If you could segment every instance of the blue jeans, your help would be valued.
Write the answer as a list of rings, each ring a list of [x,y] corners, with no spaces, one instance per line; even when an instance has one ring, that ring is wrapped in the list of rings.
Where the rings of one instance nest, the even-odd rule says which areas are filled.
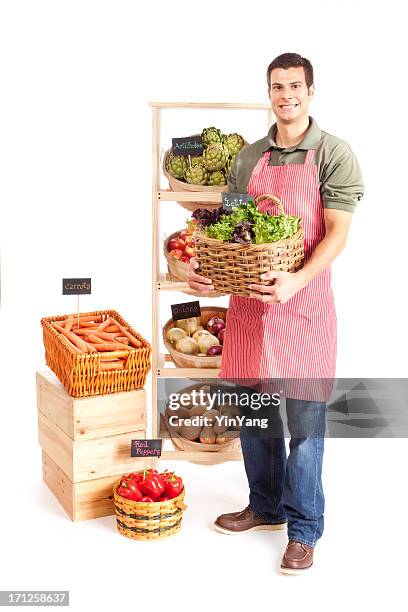
[[[291,438],[289,445],[290,452],[287,458],[283,426],[278,407],[269,407],[269,421],[272,426],[266,435],[242,425],[240,435],[245,468],[250,489],[249,504],[256,515],[273,523],[278,523],[288,520],[288,540],[294,540],[313,547],[322,534],[324,526],[324,497],[321,478],[324,446],[325,414],[326,404],[287,398],[286,405],[288,427]],[[257,417],[256,411],[251,410],[251,414],[246,416]]]

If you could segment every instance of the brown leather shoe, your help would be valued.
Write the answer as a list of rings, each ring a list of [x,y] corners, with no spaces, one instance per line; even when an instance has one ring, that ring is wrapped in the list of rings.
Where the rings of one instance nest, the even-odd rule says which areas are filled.
[[[302,543],[294,541],[289,541],[284,556],[283,556],[280,568],[282,573],[289,574],[299,574],[303,573],[311,568],[313,564],[313,547],[311,547]]]
[[[216,530],[226,534],[233,534],[246,533],[250,531],[261,530],[268,530],[272,531],[283,530],[286,526],[286,522],[274,524],[256,516],[249,506],[243,510],[238,512],[225,514],[219,516],[214,523],[214,526]]]

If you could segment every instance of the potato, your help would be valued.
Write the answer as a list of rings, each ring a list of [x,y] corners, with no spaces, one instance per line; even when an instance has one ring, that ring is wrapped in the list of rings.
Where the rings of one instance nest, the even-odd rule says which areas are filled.
[[[216,435],[213,427],[203,427],[203,428],[200,434],[200,442],[204,444],[215,444],[216,442]]]
[[[221,434],[225,432],[229,429],[228,420],[229,417],[221,417],[221,422],[220,424],[216,421],[214,425],[213,424],[214,432],[217,434]]]
[[[177,433],[180,434],[183,424],[183,419],[177,419],[177,423],[172,425],[169,422],[168,424],[168,428],[171,434],[173,433]]]
[[[203,416],[206,418],[206,422],[209,424],[213,425],[216,421],[216,417],[219,416],[219,412],[217,410],[211,409],[212,410],[207,410],[205,414]]]
[[[239,435],[240,435],[238,431],[233,431],[229,430],[225,432],[217,435],[216,440],[216,444],[223,444],[228,442],[239,437]]]
[[[199,438],[201,430],[202,430],[202,426],[182,425],[180,433],[181,437],[182,437],[188,440],[193,441]]]
[[[199,416],[204,415],[207,411],[207,407],[205,406],[194,406],[189,412],[189,413],[191,417],[195,416]]]
[[[186,418],[190,417],[190,410],[184,406],[180,406],[180,407],[176,409],[172,409],[169,405],[167,405],[165,411],[166,416],[168,417],[172,416],[176,416],[180,418]]]

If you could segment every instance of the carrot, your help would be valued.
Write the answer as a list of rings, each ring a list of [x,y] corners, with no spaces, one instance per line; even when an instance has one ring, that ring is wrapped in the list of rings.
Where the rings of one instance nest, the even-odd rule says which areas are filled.
[[[119,326],[118,328],[117,326],[112,324],[103,330],[106,332],[112,333],[116,333],[120,332]]]
[[[129,344],[129,339],[127,337],[123,336],[115,336],[114,341],[116,341],[124,344],[127,345]]]
[[[124,362],[119,360],[117,361],[101,361],[100,364],[100,370],[123,370],[124,368]]]
[[[110,317],[112,324],[117,325],[123,334],[124,335],[131,341],[132,345],[138,348],[142,347],[142,343],[131,334],[121,325],[114,319]]]
[[[74,352],[78,354],[82,354],[83,352],[68,339],[65,335],[61,334],[59,334],[59,337],[63,336],[66,343]]]
[[[88,348],[87,343],[70,331],[64,330],[66,329],[62,327],[55,322],[53,324],[55,328],[55,329],[68,338],[71,342],[73,344],[83,351],[81,352],[88,353]]]
[[[101,322],[102,318],[100,315],[83,315],[79,314],[79,317],[80,323],[83,322]],[[76,320],[78,317],[76,314],[75,316]]]
[[[110,321],[108,317],[105,321],[100,324],[98,328],[100,331],[104,331],[107,327],[109,327],[111,323],[110,322]]]
[[[70,316],[66,319],[65,323],[65,327],[64,325],[66,331],[70,331],[74,323],[74,320],[72,316]]]
[[[99,351],[117,351],[130,350],[130,347],[127,346],[120,343],[111,342],[107,342],[103,344],[96,344],[95,342],[95,348]]]
[[[98,333],[98,328],[96,327],[85,327],[87,328],[74,329],[73,332],[74,330],[76,334],[79,335],[85,336],[90,334],[91,333],[93,334]],[[112,336],[113,338],[113,333]]]
[[[87,336],[88,340],[86,340],[94,344],[105,344],[105,341],[97,336],[93,334],[89,334],[89,336]]]

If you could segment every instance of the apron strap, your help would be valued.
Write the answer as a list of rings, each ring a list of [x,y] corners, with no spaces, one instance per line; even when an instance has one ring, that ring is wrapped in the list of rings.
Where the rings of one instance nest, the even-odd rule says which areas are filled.
[[[307,152],[304,163],[304,165],[313,165],[313,160],[315,152],[315,149],[309,149]]]

